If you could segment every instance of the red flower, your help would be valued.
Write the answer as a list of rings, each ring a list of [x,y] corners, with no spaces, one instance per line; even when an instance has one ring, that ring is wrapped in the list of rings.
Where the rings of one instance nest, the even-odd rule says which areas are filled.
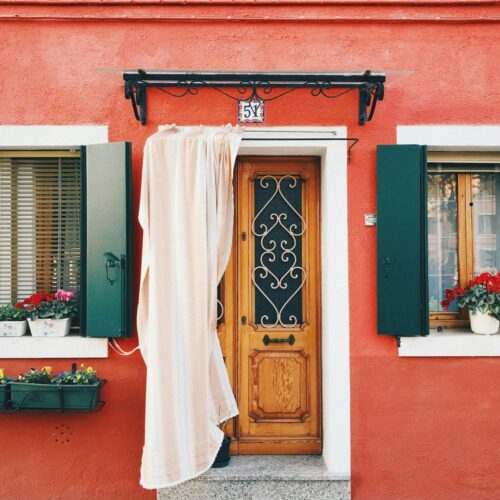
[[[445,299],[441,301],[441,306],[447,311],[449,307],[449,301]]]
[[[31,304],[35,306],[35,307],[39,307],[41,305],[42,299],[39,294],[36,294],[29,298],[30,305]]]
[[[24,302],[22,301],[20,302],[19,302],[15,304],[15,308],[20,309],[24,307]]]
[[[485,284],[489,282],[494,277],[489,273],[483,273],[477,277],[475,281],[475,284]]]
[[[43,301],[50,302],[54,299],[53,298],[52,296],[43,292],[37,292],[24,300],[23,303],[26,305],[31,305],[37,307],[39,307]]]

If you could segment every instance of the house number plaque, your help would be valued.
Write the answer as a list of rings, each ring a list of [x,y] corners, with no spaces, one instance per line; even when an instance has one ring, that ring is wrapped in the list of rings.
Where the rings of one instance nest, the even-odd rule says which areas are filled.
[[[265,119],[265,103],[263,100],[255,99],[249,100],[238,100],[238,123],[264,123]]]

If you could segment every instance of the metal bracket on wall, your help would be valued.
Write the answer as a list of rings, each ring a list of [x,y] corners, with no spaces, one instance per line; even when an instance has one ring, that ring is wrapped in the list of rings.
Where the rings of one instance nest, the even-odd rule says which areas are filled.
[[[131,100],[134,116],[144,126],[147,121],[147,88],[155,88],[173,97],[179,98],[188,95],[198,95],[200,88],[211,88],[233,100],[251,100],[272,101],[299,89],[309,89],[312,96],[322,96],[329,99],[334,99],[353,91],[358,91],[358,124],[362,125],[372,120],[378,101],[384,99],[384,85],[386,78],[384,73],[374,73],[368,70],[363,72],[309,73],[290,73],[274,72],[270,73],[200,72],[178,72],[146,71],[140,69],[136,71],[127,71],[122,74],[125,84],[125,98]]]

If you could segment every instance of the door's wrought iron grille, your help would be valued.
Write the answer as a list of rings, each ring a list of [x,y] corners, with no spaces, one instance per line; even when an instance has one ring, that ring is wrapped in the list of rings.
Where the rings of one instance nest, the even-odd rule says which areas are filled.
[[[306,223],[302,215],[302,178],[290,175],[279,176],[265,175],[254,180],[254,191],[255,215],[251,228],[255,241],[255,262],[251,277],[255,290],[255,323],[265,328],[284,327],[295,327],[303,323],[302,300],[302,291],[306,278],[306,272],[302,265],[302,237],[306,230]]]
[[[219,283],[218,287],[217,288],[217,326],[219,327],[223,324],[224,320],[224,307],[222,293],[222,283]]]

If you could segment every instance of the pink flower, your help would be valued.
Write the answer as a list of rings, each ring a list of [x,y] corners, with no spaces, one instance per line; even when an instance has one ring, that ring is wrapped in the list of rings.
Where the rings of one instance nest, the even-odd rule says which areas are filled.
[[[64,290],[62,289],[58,289],[54,296],[55,299],[60,301],[67,302],[75,298],[75,294],[73,292]]]

